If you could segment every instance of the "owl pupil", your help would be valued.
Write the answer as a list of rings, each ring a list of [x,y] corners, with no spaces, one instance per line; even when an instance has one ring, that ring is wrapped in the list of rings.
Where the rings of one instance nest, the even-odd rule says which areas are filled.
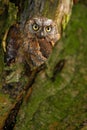
[[[48,30],[50,30],[49,26],[47,29]]]
[[[35,28],[37,28],[37,25],[35,25]]]

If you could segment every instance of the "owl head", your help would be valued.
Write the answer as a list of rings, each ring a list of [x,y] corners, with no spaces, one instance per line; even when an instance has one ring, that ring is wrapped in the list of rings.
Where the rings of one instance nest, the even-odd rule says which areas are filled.
[[[40,18],[34,17],[36,18],[33,18],[27,21],[27,23],[26,23],[24,31],[25,31],[29,38],[41,38],[39,39],[44,38],[49,41],[53,40],[51,41],[55,42],[59,39],[60,35],[59,35],[56,23],[52,21],[54,20],[42,17],[41,18],[39,17]]]

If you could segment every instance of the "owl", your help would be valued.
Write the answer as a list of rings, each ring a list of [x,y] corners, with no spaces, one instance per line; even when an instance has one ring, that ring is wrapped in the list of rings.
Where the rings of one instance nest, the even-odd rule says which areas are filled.
[[[22,33],[19,33],[18,31],[18,27],[14,26],[12,30],[11,28],[11,32],[15,32],[14,33],[13,37],[11,36],[7,46],[7,50],[6,54],[7,64],[11,64],[12,61],[19,62],[19,63],[23,63],[23,62],[28,64],[31,70],[35,67],[37,67],[43,64],[47,59],[51,53],[52,51],[52,49],[56,42],[60,37],[60,35],[58,31],[56,23],[51,19],[46,18],[42,17],[34,17],[34,18],[27,20],[23,29]],[[15,30],[17,31],[14,31]]]
[[[56,23],[51,19],[46,18],[42,17],[34,17],[34,18],[27,20],[22,30],[21,26],[19,24],[13,25],[10,29],[8,33],[7,39],[6,54],[5,62],[6,64],[5,72],[3,74],[3,85],[2,90],[8,93],[14,97],[15,95],[15,98],[18,94],[18,93],[22,91],[26,83],[27,85],[29,77],[32,77],[31,79],[33,80],[35,75],[42,67],[39,66],[41,66],[46,62],[49,56],[52,52],[52,50],[56,42],[60,37],[59,31],[58,31]],[[33,75],[33,77],[31,76]]]

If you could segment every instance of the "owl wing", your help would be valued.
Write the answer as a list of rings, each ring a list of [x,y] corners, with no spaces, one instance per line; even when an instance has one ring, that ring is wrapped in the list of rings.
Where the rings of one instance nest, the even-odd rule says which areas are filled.
[[[30,66],[31,70],[33,70],[33,68],[37,67],[44,63],[45,60],[46,62],[46,59],[42,54],[40,50],[39,44],[37,40],[35,39],[28,39],[28,37],[25,37],[24,40],[24,42],[19,50],[21,49],[23,51],[19,51],[19,53],[23,52],[23,56],[22,60],[25,60],[28,65]],[[20,57],[19,60],[21,58],[21,54],[18,54],[18,56]]]
[[[25,56],[26,60],[32,70],[33,67],[37,67],[43,64],[47,59],[49,55],[52,51],[52,46],[49,42],[48,43],[46,39],[31,39],[28,41],[29,40],[24,40],[26,41],[23,50],[24,48]]]
[[[19,46],[20,46],[20,41],[21,41],[19,28],[17,24],[12,26],[11,26],[8,33],[6,41],[7,41],[6,51],[5,56],[5,61],[7,65],[10,65],[14,60],[15,62],[15,60]]]
[[[51,53],[52,53],[52,49],[53,47],[51,41],[47,41],[47,39],[42,38],[44,39],[39,39],[38,42],[40,47],[40,51],[45,58],[48,58]]]

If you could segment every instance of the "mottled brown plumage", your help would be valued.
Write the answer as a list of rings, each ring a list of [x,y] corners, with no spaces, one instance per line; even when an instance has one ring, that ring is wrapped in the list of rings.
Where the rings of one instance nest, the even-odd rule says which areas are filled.
[[[39,66],[44,63],[49,56],[52,51],[52,49],[55,43],[59,38],[59,36],[56,24],[51,19],[45,18],[36,18],[36,17],[27,21],[24,28],[23,32],[20,35],[20,31],[18,31],[18,27],[13,28],[13,30],[11,32],[13,31],[15,35],[13,37],[11,33],[11,37],[7,47],[7,61],[8,63],[11,62],[12,58],[13,59],[17,60],[15,61],[20,63],[27,62],[31,69],[32,71],[33,67],[35,67]]]
[[[15,58],[17,55],[17,53],[21,43],[23,42],[21,39],[21,37],[19,29],[19,25],[17,24],[14,25],[10,27],[12,28],[10,28],[7,36],[7,40],[5,41],[7,41],[6,52],[6,60],[5,58],[7,65],[10,65],[13,61],[14,63]]]
[[[34,17],[36,18],[29,19],[25,24],[24,29],[20,31],[20,25],[13,25],[10,29],[8,34],[7,45],[6,57],[7,69],[3,77],[3,88],[2,88],[5,93],[7,92],[8,93],[14,97],[15,97],[19,94],[18,93],[22,91],[25,84],[28,83],[28,79],[29,80],[29,84],[27,85],[31,84],[35,78],[36,73],[43,67],[43,64],[47,59],[51,53],[52,51],[53,46],[54,46],[56,41],[58,40],[60,35],[59,34],[57,28],[56,23],[50,19],[41,17],[42,18]],[[29,78],[29,76],[30,77],[30,81]]]

